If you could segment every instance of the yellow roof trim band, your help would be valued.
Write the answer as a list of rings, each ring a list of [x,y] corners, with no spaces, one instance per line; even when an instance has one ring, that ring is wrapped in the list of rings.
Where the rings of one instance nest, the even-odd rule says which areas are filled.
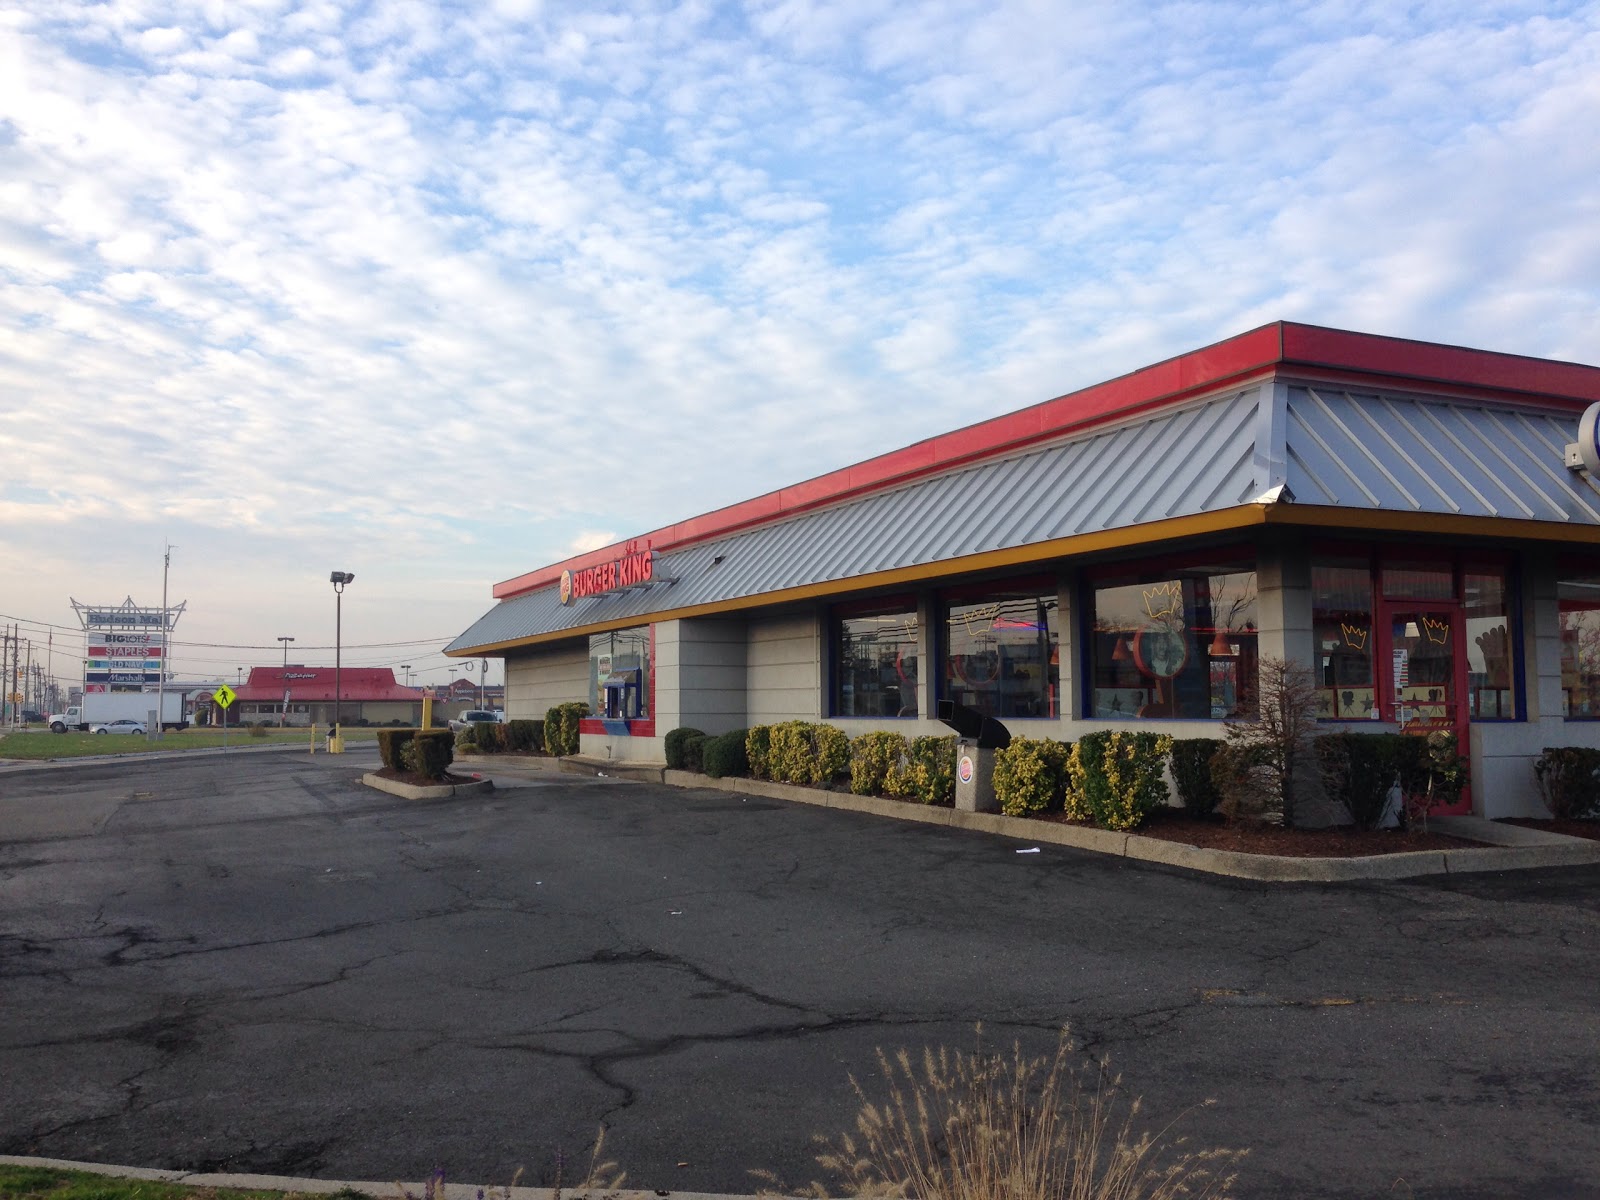
[[[1213,512],[1076,535],[1038,543],[742,597],[605,621],[449,652],[449,657],[473,657],[664,621],[717,615],[813,599],[831,598],[870,589],[917,583],[946,576],[1047,562],[1051,560],[1264,525],[1312,527],[1330,531],[1421,533],[1513,540],[1600,544],[1600,526],[1543,522],[1503,518],[1273,503],[1244,505]]]
[[[1300,505],[1290,503],[1267,506],[1265,522],[1275,525],[1312,526],[1328,530],[1439,534],[1513,541],[1557,541],[1571,543],[1600,544],[1600,526],[1575,523],[1570,524],[1509,518]]]
[[[716,615],[812,599],[830,598],[874,588],[897,586],[950,575],[1028,565],[1076,555],[1259,526],[1266,521],[1265,505],[1246,505],[1216,512],[1175,518],[1128,527],[1082,534],[1021,546],[742,597],[598,622],[450,652],[449,657],[471,657],[665,621]]]

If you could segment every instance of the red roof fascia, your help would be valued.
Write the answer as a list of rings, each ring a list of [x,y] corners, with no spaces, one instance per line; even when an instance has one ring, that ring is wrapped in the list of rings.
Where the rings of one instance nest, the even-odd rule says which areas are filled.
[[[240,700],[256,702],[281,702],[286,689],[294,702],[334,700],[336,672],[332,667],[292,666],[288,668],[257,667],[251,669],[249,682],[238,686],[234,689]],[[392,668],[344,668],[339,681],[346,702],[420,701],[423,694],[420,690],[402,686],[395,681]]]
[[[1283,323],[1283,361],[1288,364],[1323,368],[1392,380],[1410,380],[1444,384],[1474,391],[1569,402],[1581,406],[1600,401],[1600,367],[1308,325]]]
[[[506,599],[556,583],[562,572],[600,564],[647,545],[662,552],[1006,452],[1028,444],[1180,402],[1207,390],[1243,383],[1296,365],[1351,377],[1422,381],[1508,395],[1588,402],[1600,401],[1600,368],[1582,365],[1286,322],[1276,322],[1078,391],[910,445],[872,459],[529,572],[493,586],[495,599]]]

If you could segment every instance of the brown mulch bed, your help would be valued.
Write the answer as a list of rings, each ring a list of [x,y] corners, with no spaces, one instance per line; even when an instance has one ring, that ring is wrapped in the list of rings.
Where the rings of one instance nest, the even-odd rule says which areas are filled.
[[[472,783],[477,781],[477,777],[450,772],[439,778],[430,777],[419,773],[402,771],[392,768],[384,767],[372,773],[379,777],[415,786],[425,787]]]
[[[1600,840],[1600,820],[1568,818],[1500,818],[1499,823],[1513,825],[1555,833],[1595,840]]]
[[[1178,809],[1155,813],[1147,823],[1132,832],[1136,834],[1210,849],[1291,857],[1352,857],[1476,847],[1481,843],[1437,833],[1410,832],[1396,829],[1362,831],[1349,826],[1317,830],[1285,828],[1251,822],[1240,822],[1230,825],[1219,818],[1201,818]],[[1059,816],[1048,819],[1071,824]]]

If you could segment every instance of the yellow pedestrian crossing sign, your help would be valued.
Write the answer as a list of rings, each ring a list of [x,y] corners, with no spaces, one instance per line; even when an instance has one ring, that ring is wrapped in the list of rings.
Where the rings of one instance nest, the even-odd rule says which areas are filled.
[[[213,692],[213,701],[225,710],[230,707],[236,698],[236,693],[227,684],[223,684]]]

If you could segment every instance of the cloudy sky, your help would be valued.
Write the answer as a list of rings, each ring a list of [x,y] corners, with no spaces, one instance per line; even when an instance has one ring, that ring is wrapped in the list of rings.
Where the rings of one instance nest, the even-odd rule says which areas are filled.
[[[332,661],[332,568],[356,573],[343,605],[347,663],[427,665],[423,679],[447,679],[439,648],[490,607],[490,585],[556,559],[1091,383],[1278,318],[1600,363],[1600,3],[1518,0],[1332,0],[1328,3],[804,0],[470,4],[0,0],[0,612],[39,644],[55,625],[58,675],[77,669],[70,601],[160,603],[163,543],[172,542],[171,597],[186,602],[175,669],[213,677],[279,658],[278,636],[294,636],[300,661]]]

